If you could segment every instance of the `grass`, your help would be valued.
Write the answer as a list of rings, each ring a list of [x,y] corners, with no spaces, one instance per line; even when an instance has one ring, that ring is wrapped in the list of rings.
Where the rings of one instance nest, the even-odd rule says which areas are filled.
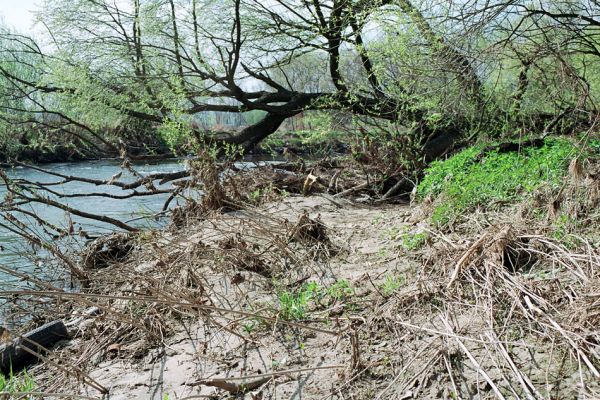
[[[418,232],[416,233],[406,233],[402,235],[402,246],[405,250],[410,251],[418,250],[424,246],[428,238],[428,234],[424,232]]]
[[[406,283],[406,277],[403,275],[386,274],[385,279],[381,285],[380,288],[382,292],[385,296],[390,296],[399,289]]]
[[[521,152],[499,152],[494,150],[481,154],[486,146],[480,145],[469,148],[446,160],[432,163],[423,180],[418,186],[418,196],[422,199],[428,197],[437,198],[431,218],[433,223],[439,226],[446,225],[457,216],[464,212],[483,206],[484,207],[494,204],[517,201],[544,185],[559,186],[567,172],[568,163],[578,153],[578,149],[569,140],[553,138],[546,140],[543,146],[523,148]]]
[[[25,393],[32,392],[36,389],[36,385],[34,380],[32,376],[25,371],[21,374],[15,375],[11,372],[8,377],[0,374],[0,392],[5,393],[11,394],[18,393]]]
[[[306,319],[310,300],[319,294],[320,288],[318,284],[314,282],[311,282],[303,286],[303,288],[297,292],[290,292],[288,291],[279,293],[278,297],[280,309],[280,315],[283,320],[301,320]]]
[[[354,291],[347,280],[338,280],[332,285],[327,289],[327,294],[330,298],[334,300],[339,301],[345,300],[351,297],[354,293]]]
[[[328,287],[323,287],[314,282],[307,283],[299,290],[295,292],[287,291],[278,293],[278,297],[280,317],[285,320],[303,320],[307,319],[310,308],[316,308],[325,304],[330,304],[349,301],[354,294],[354,290],[347,280],[338,280]]]
[[[380,235],[380,239],[385,240],[395,241],[399,236],[401,232],[399,227],[393,226],[391,227],[383,230],[383,231]]]

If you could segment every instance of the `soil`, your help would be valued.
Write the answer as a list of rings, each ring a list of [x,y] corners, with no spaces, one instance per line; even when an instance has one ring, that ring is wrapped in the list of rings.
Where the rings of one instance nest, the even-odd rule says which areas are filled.
[[[585,337],[578,345],[586,352],[560,347],[561,333],[535,335],[525,319],[515,319],[524,303],[495,304],[499,309],[488,308],[488,298],[511,299],[498,296],[514,286],[496,284],[477,292],[476,284],[485,286],[465,258],[461,279],[453,284],[451,276],[461,255],[478,253],[476,237],[509,237],[499,221],[489,233],[479,226],[467,235],[433,232],[409,205],[371,206],[324,195],[292,196],[254,208],[214,216],[185,226],[182,230],[145,233],[126,260],[94,272],[95,287],[90,294],[116,295],[111,301],[91,297],[72,306],[74,316],[91,304],[100,307],[101,316],[87,316],[73,331],[73,339],[51,356],[85,372],[75,380],[71,373],[56,374],[56,369],[41,366],[35,376],[48,378],[46,389],[101,398],[89,378],[110,392],[110,400],[208,398],[284,399],[541,398],[591,398],[600,391],[593,369],[599,367],[598,330],[582,319],[578,333],[565,332],[565,337]],[[539,276],[523,278],[540,289],[524,289],[551,320],[564,327],[568,310],[576,310],[575,297],[569,306],[560,299],[551,307],[544,307],[545,291],[555,281],[564,281],[593,297],[583,306],[590,315],[598,312],[597,273],[586,270],[586,282],[576,284],[571,272],[537,266]],[[301,294],[313,282],[318,286],[296,318],[286,317],[281,293]],[[485,260],[488,282],[493,273],[507,281],[522,279],[512,271],[495,269]],[[296,233],[308,225],[325,229],[312,240],[304,240]],[[506,313],[507,326],[497,327],[494,313]],[[540,278],[542,271],[552,271],[551,279]],[[582,366],[584,352],[592,366]],[[137,301],[141,295],[158,301]],[[481,257],[486,258],[489,250],[481,250]],[[131,327],[134,320],[141,328]]]

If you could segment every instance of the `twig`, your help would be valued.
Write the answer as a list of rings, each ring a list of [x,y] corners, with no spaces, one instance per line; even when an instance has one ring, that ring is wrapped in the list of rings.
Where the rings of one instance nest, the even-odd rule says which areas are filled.
[[[489,332],[488,335],[489,339],[490,337],[490,341],[497,345],[500,350],[500,352],[507,362],[513,371],[515,376],[521,385],[527,396],[531,400],[543,399],[543,397],[535,388],[535,387],[529,378],[518,369],[507,350],[497,338],[493,338]]]
[[[343,197],[347,195],[351,194],[357,191],[365,188],[369,186],[371,182],[365,182],[361,184],[360,184],[336,194],[332,197]]]
[[[530,297],[524,294],[524,299],[528,307],[533,311],[546,318],[550,323],[569,343],[577,353],[581,357],[588,368],[596,378],[600,378],[600,373],[589,359],[576,343],[572,340],[564,329],[555,321],[551,317],[545,313],[538,307],[537,307],[532,303]]]
[[[0,296],[25,295],[31,295],[44,297],[69,298],[91,298],[132,301],[139,301],[188,307],[192,309],[219,312],[256,318],[258,318],[278,324],[286,325],[322,333],[338,336],[342,331],[335,331],[318,328],[290,321],[282,320],[278,318],[259,315],[249,312],[199,304],[168,300],[147,296],[130,296],[108,295],[85,293],[74,293],[59,291],[16,290],[14,291],[0,291]]]
[[[504,400],[505,398],[500,391],[493,381],[477,361],[471,353],[458,337],[454,336],[455,340],[463,352],[465,353],[477,370],[483,377],[490,386],[498,398]],[[442,322],[448,331],[449,334],[454,335],[453,329],[447,320],[441,315],[439,317]]]
[[[485,232],[475,243],[473,243],[470,247],[463,255],[458,261],[454,270],[446,287],[449,288],[457,278],[460,272],[463,265],[470,256],[478,249],[485,239],[489,236],[489,232]]]
[[[23,398],[29,399],[33,396],[43,396],[42,399],[55,398],[65,398],[69,400],[103,400],[100,398],[80,395],[70,394],[65,394],[46,392],[34,392],[36,391],[28,392],[6,392],[2,391],[4,392],[0,392],[0,398],[4,398],[1,396],[7,396],[7,398],[14,399],[14,396],[24,396]]]
[[[259,387],[271,380],[279,377],[295,373],[310,372],[317,370],[334,369],[341,369],[347,367],[344,365],[332,365],[326,366],[305,368],[286,370],[276,372],[238,377],[218,378],[205,380],[201,380],[191,384],[191,386],[196,386],[200,385],[217,387],[232,393],[241,393],[258,388]],[[252,381],[239,384],[233,383],[235,381],[244,381],[250,379],[256,379]]]

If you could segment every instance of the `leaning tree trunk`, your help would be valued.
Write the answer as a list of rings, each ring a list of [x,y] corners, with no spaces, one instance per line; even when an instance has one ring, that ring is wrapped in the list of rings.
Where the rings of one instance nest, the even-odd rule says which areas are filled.
[[[276,132],[281,125],[290,115],[268,114],[257,123],[244,128],[239,134],[234,137],[234,143],[242,146],[246,152],[252,149],[261,141],[270,135]]]

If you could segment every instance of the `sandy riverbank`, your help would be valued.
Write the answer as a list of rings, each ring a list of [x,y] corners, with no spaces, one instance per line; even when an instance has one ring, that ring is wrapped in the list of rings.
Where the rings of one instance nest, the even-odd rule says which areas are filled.
[[[598,345],[591,339],[597,335],[597,286],[600,261],[595,244],[574,252],[548,238],[512,210],[487,216],[489,221],[473,223],[454,232],[438,232],[425,223],[426,206],[415,210],[407,205],[371,206],[318,194],[310,197],[293,196],[252,208],[208,218],[168,232],[147,232],[137,237],[135,251],[125,260],[94,272],[91,291],[69,305],[75,314],[92,305],[100,307],[101,315],[87,318],[73,333],[74,338],[50,357],[69,366],[63,370],[48,365],[38,368],[36,375],[48,383],[45,389],[102,398],[98,388],[108,389],[111,399],[246,398],[250,399],[403,398],[492,398],[496,397],[583,398],[597,391]],[[509,268],[505,257],[511,247],[537,258],[533,262],[514,257],[519,264]]]

